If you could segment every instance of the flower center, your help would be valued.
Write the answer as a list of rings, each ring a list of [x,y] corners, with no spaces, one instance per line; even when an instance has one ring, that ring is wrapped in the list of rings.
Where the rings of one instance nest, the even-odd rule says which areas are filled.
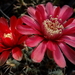
[[[4,38],[11,38],[12,40],[12,33],[4,33]]]
[[[48,19],[44,20],[43,25],[44,25],[45,33],[45,34],[49,36],[49,38],[53,37],[57,37],[58,34],[62,34],[62,32],[64,28],[62,24],[58,21],[58,18],[54,18],[50,17],[50,19]]]

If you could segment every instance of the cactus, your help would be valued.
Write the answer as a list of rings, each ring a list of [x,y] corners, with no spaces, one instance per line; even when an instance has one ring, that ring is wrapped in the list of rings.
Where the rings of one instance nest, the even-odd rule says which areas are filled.
[[[30,55],[33,49],[34,48],[29,48],[31,47],[27,48],[29,49],[25,48],[22,50],[24,55],[22,61],[17,61],[12,58],[9,58],[6,63],[2,66],[1,67],[2,70],[1,70],[0,74],[3,75],[63,75],[63,69],[59,68],[56,64],[53,59],[50,60],[45,54],[44,60],[40,63],[35,63],[31,60]]]

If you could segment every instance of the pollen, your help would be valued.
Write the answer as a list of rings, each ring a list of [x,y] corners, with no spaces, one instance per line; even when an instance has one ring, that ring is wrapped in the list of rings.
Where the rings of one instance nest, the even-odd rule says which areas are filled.
[[[4,38],[12,38],[12,33],[4,33]]]
[[[52,16],[50,16],[50,19],[43,20],[45,21],[43,23],[46,34],[50,35],[51,36],[57,35],[58,34],[62,34],[62,32],[64,28],[62,24],[58,21],[58,18],[52,18]]]

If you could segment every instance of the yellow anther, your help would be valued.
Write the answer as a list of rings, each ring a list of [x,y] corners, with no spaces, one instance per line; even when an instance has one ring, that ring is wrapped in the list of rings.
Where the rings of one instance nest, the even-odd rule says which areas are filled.
[[[62,21],[62,19],[58,19],[61,21]]]
[[[52,18],[51,14],[50,16],[50,19],[44,20],[43,24],[46,32],[47,33],[52,36],[57,34],[61,34],[63,29],[64,29],[63,25],[59,22],[57,18]],[[60,20],[62,20],[61,18]]]
[[[4,38],[12,38],[12,33],[4,33]]]

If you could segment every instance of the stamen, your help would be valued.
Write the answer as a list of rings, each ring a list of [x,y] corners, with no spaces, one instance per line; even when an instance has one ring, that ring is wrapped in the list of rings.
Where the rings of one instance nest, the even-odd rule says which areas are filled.
[[[12,33],[4,33],[4,38],[12,38]]]
[[[53,18],[50,14],[50,19],[48,19],[44,20],[43,24],[46,32],[48,35],[53,36],[57,34],[62,34],[62,30],[64,29],[63,25],[58,21],[58,18]],[[61,18],[60,20],[62,20]]]
[[[61,21],[62,21],[62,19],[58,19]]]

